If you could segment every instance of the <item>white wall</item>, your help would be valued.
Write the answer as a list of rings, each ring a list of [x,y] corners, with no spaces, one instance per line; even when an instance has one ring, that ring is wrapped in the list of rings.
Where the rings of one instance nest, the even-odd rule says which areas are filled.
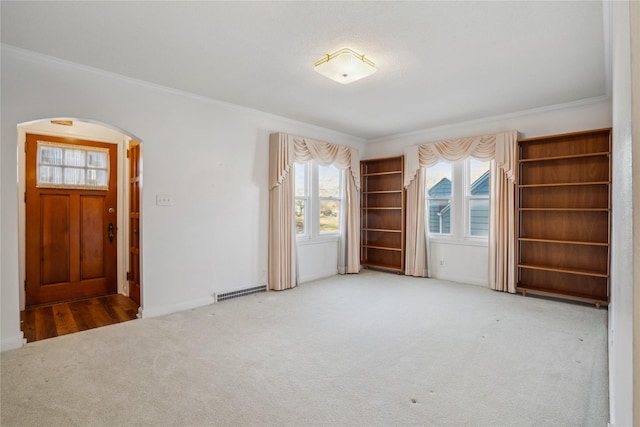
[[[409,134],[380,139],[369,143],[362,159],[401,155],[408,146],[454,138],[492,134],[517,129],[522,137],[529,137],[565,133],[583,130],[611,127],[611,100],[599,98],[586,101],[490,118],[454,125],[435,128]],[[486,286],[488,282],[488,253],[486,244],[479,246],[476,242],[468,243],[463,240],[458,240],[447,242],[442,239],[431,239],[429,258],[432,276],[436,278]]]
[[[142,234],[143,256],[143,316],[157,315],[212,302],[212,294],[267,283],[268,189],[268,135],[280,131],[363,149],[361,140],[321,128],[136,81],[2,45],[1,72],[2,109],[1,138],[1,182],[2,214],[0,228],[2,238],[0,272],[2,350],[18,347],[23,343],[19,325],[18,241],[17,140],[17,124],[41,118],[74,117],[90,119],[116,126],[140,137],[144,144],[143,221]],[[173,207],[155,206],[155,194],[170,194],[173,198]]]
[[[438,240],[430,242],[429,249],[429,260],[432,277],[457,282],[484,286],[488,286],[488,249],[486,244],[470,243],[463,241],[455,241]]]
[[[633,141],[632,145],[633,155],[633,175],[632,180],[633,184],[633,227],[634,233],[633,262],[634,286],[633,293],[634,297],[633,308],[634,317],[633,328],[633,340],[634,344],[633,351],[633,380],[634,384],[633,395],[633,409],[634,425],[640,426],[640,79],[636,78],[640,75],[640,2],[630,2],[631,58],[631,76],[636,76],[635,80],[632,80],[632,123]]]
[[[303,283],[323,278],[338,274],[337,264],[336,262],[338,255],[338,240],[330,240],[328,241],[318,241],[298,243],[297,248],[299,275],[300,282]]]
[[[630,51],[629,1],[612,1],[613,23],[613,126],[613,175],[612,218],[611,302],[609,308],[609,339],[610,423],[614,426],[633,426],[633,420],[633,266],[634,258],[633,235],[633,175],[632,160],[633,156]]]

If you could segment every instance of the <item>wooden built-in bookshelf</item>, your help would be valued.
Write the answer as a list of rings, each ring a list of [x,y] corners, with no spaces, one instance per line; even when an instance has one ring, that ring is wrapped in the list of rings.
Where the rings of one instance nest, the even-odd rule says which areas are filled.
[[[517,204],[518,240],[518,288],[525,296],[527,292],[544,293],[592,302],[598,307],[609,302],[611,204],[611,129],[599,129],[590,131],[534,138],[523,139],[518,142],[519,159]]]
[[[362,196],[361,201],[361,266],[376,268],[400,272],[404,271],[405,219],[405,192],[403,187],[404,171],[404,156],[394,157],[361,161]]]

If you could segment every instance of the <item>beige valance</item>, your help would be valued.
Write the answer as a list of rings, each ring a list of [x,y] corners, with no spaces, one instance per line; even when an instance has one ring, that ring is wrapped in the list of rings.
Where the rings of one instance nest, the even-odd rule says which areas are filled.
[[[431,166],[441,161],[451,162],[471,157],[484,160],[496,159],[498,163],[502,162],[502,168],[511,171],[515,166],[509,161],[509,154],[505,152],[506,141],[517,140],[517,131],[511,131],[504,133],[447,140],[408,147],[405,151],[405,170],[404,187],[407,188],[420,168]],[[501,160],[497,160],[499,155]]]
[[[270,170],[270,189],[280,184],[288,174],[294,162],[304,162],[313,160],[324,166],[333,165],[339,169],[350,169],[350,174],[357,190],[360,191],[360,181],[359,154],[358,150],[322,141],[282,133],[278,134],[279,143],[277,150],[271,150],[271,164],[276,166]]]

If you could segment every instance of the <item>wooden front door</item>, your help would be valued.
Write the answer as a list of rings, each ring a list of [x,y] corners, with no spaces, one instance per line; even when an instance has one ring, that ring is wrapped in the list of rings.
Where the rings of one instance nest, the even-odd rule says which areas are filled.
[[[140,305],[140,294],[141,290],[140,283],[140,193],[141,175],[140,144],[136,141],[131,141],[130,147],[127,153],[129,161],[129,271],[127,275],[129,283],[129,292],[130,298]]]
[[[30,306],[113,293],[117,291],[117,148],[115,144],[93,142],[76,139],[27,134],[26,141],[26,305]]]

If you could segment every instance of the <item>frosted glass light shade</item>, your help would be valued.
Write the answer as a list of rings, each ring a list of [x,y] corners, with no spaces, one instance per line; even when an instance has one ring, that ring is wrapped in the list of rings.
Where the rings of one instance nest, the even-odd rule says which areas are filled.
[[[319,73],[341,84],[347,84],[371,75],[376,72],[375,64],[363,55],[356,52],[349,48],[343,48],[322,58],[315,63],[315,70]]]

